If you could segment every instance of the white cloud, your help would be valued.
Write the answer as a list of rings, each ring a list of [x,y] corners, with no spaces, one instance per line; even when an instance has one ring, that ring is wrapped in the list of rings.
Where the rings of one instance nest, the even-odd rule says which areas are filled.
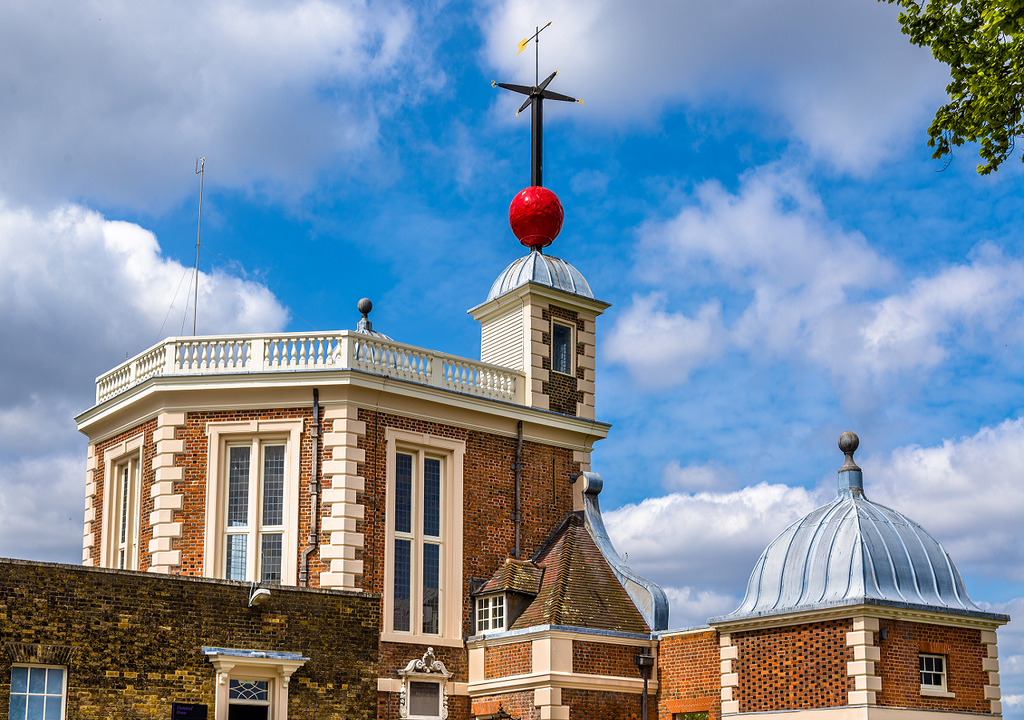
[[[691,371],[718,356],[723,349],[725,338],[720,304],[716,302],[704,304],[692,320],[681,313],[668,313],[663,310],[664,298],[656,294],[648,297],[634,297],[632,305],[620,315],[605,344],[605,350],[610,360],[628,365],[639,382],[652,387],[660,387],[685,381]]]
[[[891,262],[870,246],[862,235],[845,231],[830,220],[819,198],[794,171],[768,166],[746,174],[737,193],[729,193],[716,180],[703,183],[694,192],[694,203],[666,222],[651,222],[642,227],[636,271],[659,289],[646,297],[637,296],[618,318],[605,346],[609,359],[626,366],[639,384],[658,387],[684,382],[690,373],[732,348],[758,357],[798,359],[813,363],[857,385],[903,371],[932,368],[954,353],[988,352],[997,344],[1024,342],[1018,321],[1024,313],[1024,264],[991,245],[978,246],[967,262],[939,268],[934,274],[902,281]],[[695,319],[673,310],[665,299],[667,291],[682,286],[681,278],[719,290],[725,299],[709,299]],[[728,327],[722,317],[736,317]]]
[[[627,505],[603,515],[609,532],[619,554],[628,553],[630,566],[663,586],[677,588],[700,587],[702,592],[727,595],[740,593],[757,558],[770,541],[787,526],[822,503],[823,496],[805,489],[763,483],[733,492],[674,493]]]
[[[929,447],[912,446],[895,449],[889,456],[869,456],[859,462],[865,471],[865,490],[870,498],[899,510],[921,524],[942,542],[962,571],[1005,578],[1018,582],[1024,581],[1024,538],[1020,531],[1020,520],[1024,514],[1024,419],[1006,420],[998,426],[984,428],[972,436],[942,441],[942,445]]]
[[[686,587],[679,588],[667,587],[665,591],[669,601],[671,625],[672,629],[698,626],[706,624],[708,618],[727,614],[735,609],[740,603],[742,597]]]
[[[900,32],[895,8],[872,3],[787,0],[768,4],[734,0],[712,2],[661,0],[639,4],[620,0],[502,1],[493,3],[484,24],[487,41],[484,59],[505,82],[523,82],[533,78],[533,57],[516,56],[513,48],[539,20],[554,22],[541,36],[540,54],[542,76],[558,66],[563,72],[551,89],[585,98],[587,104],[578,112],[554,111],[575,118],[596,118],[614,123],[649,123],[664,107],[678,103],[702,104],[719,100],[756,107],[781,118],[791,134],[817,155],[844,169],[865,172],[882,160],[916,128],[920,128],[941,98],[947,75],[926,49],[914,48]],[[509,95],[498,102],[511,107],[516,100]]]
[[[735,477],[729,470],[717,464],[711,463],[700,465],[690,465],[683,467],[678,460],[671,460],[662,470],[662,486],[668,490],[689,493],[718,489],[733,484]]]
[[[32,3],[0,3],[0,151],[0,193],[39,206],[73,197],[144,208],[164,208],[195,188],[192,163],[199,154],[208,157],[206,183],[289,193],[309,188],[317,172],[338,162],[339,155],[375,142],[379,116],[444,82],[429,60],[431,42],[411,42],[418,19],[413,11],[394,2],[367,3],[356,0],[290,0],[278,3],[248,3],[237,0],[114,3],[94,2],[64,3],[44,0]]]
[[[6,523],[0,530],[0,554],[76,562],[82,526],[85,443],[74,427],[73,416],[92,405],[95,377],[156,342],[173,297],[178,296],[162,335],[177,335],[183,318],[189,269],[162,255],[155,235],[135,224],[110,220],[77,205],[65,205],[45,215],[0,204],[0,325],[4,340],[0,347],[0,493],[0,508]],[[283,329],[288,312],[261,284],[219,272],[199,274],[199,333],[271,332]]]

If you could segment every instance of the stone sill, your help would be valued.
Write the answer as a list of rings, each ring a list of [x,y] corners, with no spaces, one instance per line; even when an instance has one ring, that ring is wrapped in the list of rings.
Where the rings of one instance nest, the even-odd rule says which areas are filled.
[[[939,690],[922,687],[920,690],[920,695],[927,697],[952,698],[956,697],[954,693],[943,690]]]

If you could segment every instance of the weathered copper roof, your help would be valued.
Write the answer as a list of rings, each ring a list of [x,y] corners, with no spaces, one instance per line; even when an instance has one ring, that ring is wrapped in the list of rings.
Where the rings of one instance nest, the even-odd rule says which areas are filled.
[[[540,591],[544,569],[530,561],[523,561],[512,558],[506,558],[505,563],[494,573],[490,579],[476,590],[473,594],[478,595],[502,592],[518,592],[523,594],[536,596]]]
[[[557,625],[635,633],[649,633],[650,628],[614,573],[586,527],[582,512],[575,512],[568,515],[534,557],[533,562],[544,570],[539,593],[536,598],[510,628],[516,630],[539,625]]]

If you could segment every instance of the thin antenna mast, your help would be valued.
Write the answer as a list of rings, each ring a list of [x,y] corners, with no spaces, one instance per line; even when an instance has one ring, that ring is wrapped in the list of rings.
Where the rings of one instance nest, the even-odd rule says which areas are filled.
[[[200,175],[201,180],[197,234],[195,276],[194,307],[193,336],[196,336],[196,322],[197,312],[198,290],[199,257],[200,247],[201,225],[201,216],[203,192],[204,179],[205,157],[196,160],[196,174]]]

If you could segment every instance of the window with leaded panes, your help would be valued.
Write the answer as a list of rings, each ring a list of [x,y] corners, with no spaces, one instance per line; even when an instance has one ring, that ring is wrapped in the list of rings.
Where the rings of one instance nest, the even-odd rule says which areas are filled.
[[[227,446],[227,474],[225,512],[225,578],[232,580],[253,580],[258,582],[275,584],[282,582],[282,562],[283,556],[286,447],[284,443],[254,441],[246,444],[231,444]]]
[[[393,568],[392,629],[396,632],[436,635],[441,632],[441,605],[440,601],[443,558],[442,525],[442,459],[420,452],[400,451],[395,454],[395,476],[393,482]]]

